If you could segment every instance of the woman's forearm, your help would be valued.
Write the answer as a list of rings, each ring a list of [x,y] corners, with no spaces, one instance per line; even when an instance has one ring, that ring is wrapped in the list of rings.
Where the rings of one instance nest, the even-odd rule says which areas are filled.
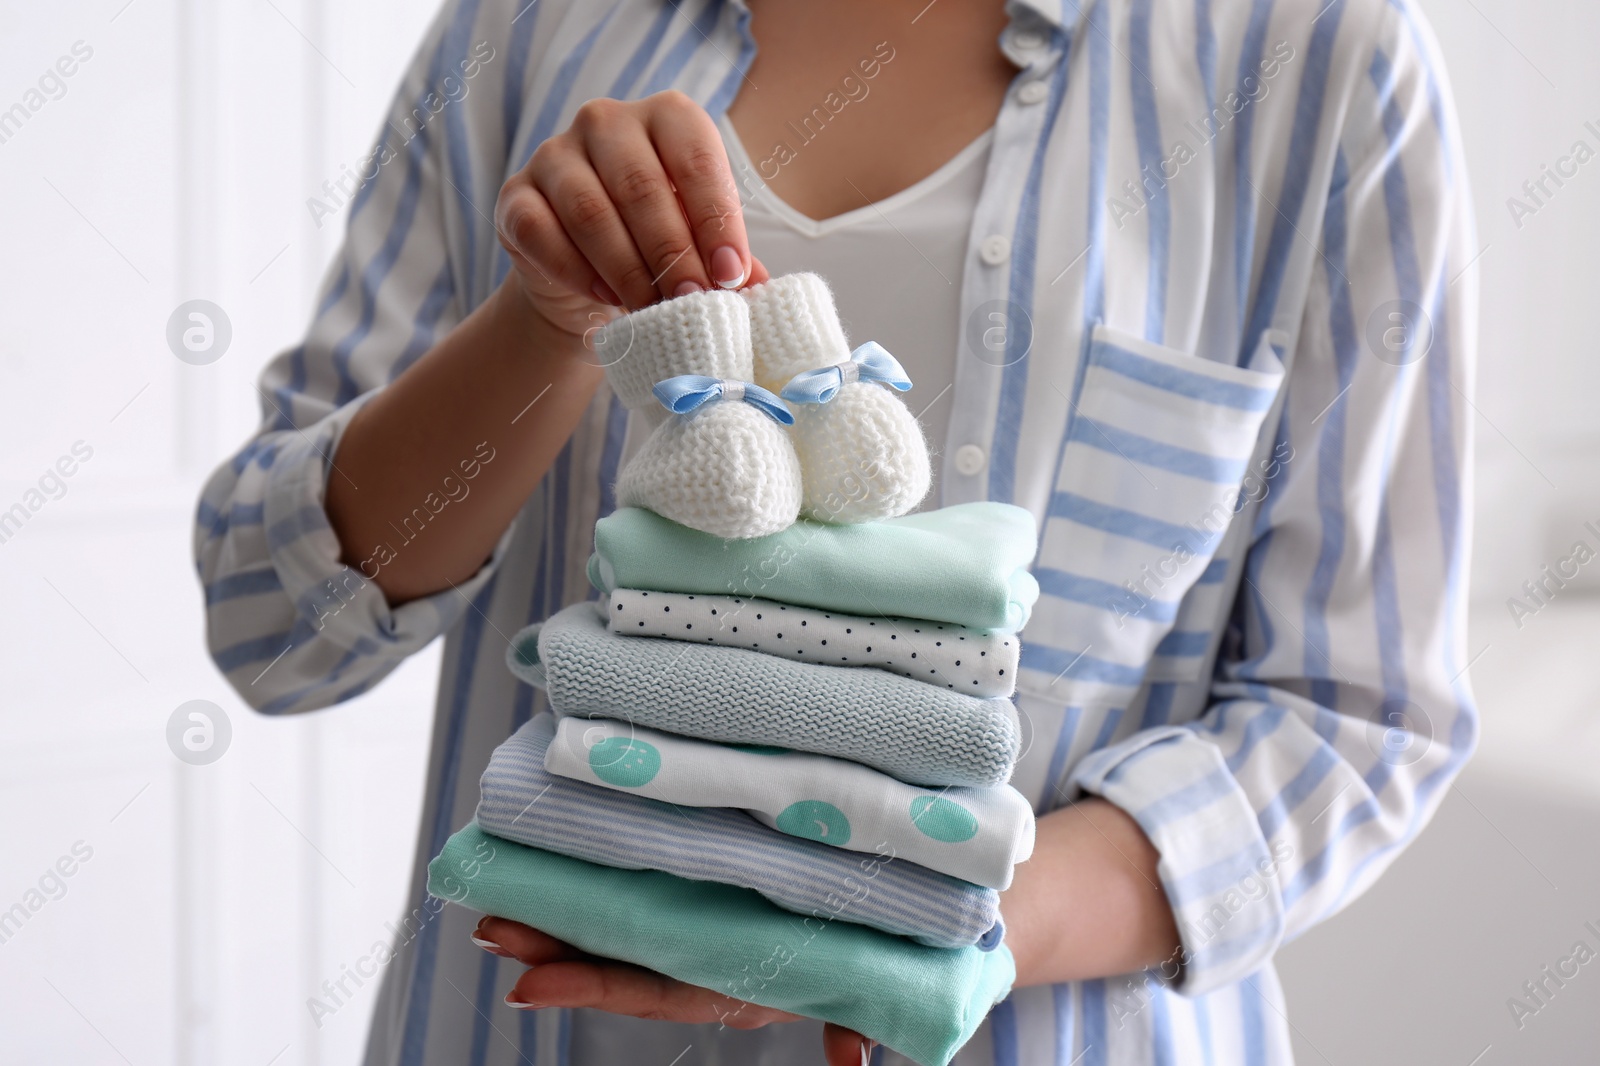
[[[1019,986],[1083,980],[1134,972],[1175,959],[1180,951],[1177,927],[1157,870],[1159,855],[1136,822],[1125,812],[1102,799],[1090,798],[1052,812],[1038,821],[1035,851],[1030,860],[1018,866],[1012,886],[1002,896],[1002,912],[1007,929],[1006,941],[1016,960]]]
[[[514,276],[416,363],[358,412],[342,435],[324,503],[347,563],[379,585],[392,605],[432,594],[464,581],[481,568],[512,519],[545,474],[576,427],[604,375],[580,337],[556,328],[534,310]]]

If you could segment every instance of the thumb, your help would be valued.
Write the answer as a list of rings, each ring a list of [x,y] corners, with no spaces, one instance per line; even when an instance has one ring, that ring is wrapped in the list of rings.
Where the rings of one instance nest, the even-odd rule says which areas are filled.
[[[751,272],[744,286],[746,288],[764,283],[772,278],[766,267],[752,254],[751,258],[752,264]]]

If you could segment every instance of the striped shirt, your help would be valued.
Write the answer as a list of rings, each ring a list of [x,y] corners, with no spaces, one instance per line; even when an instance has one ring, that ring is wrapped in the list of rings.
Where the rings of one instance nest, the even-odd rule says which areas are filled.
[[[1160,851],[1160,876],[1180,922],[1182,952],[1150,973],[1016,990],[958,1056],[960,1064],[1289,1063],[1288,1021],[1271,960],[1276,947],[1356,898],[1426,823],[1477,737],[1464,646],[1475,236],[1448,86],[1431,32],[1408,0],[1012,0],[1000,47],[1020,70],[999,114],[960,283],[961,334],[939,502],[997,499],[1028,507],[1040,522],[1039,605],[1027,629],[1017,701],[1029,744],[1012,781],[1043,812],[1095,793],[1132,813]],[[639,433],[604,389],[483,570],[458,588],[390,610],[376,586],[344,566],[321,503],[339,433],[363,400],[402,372],[495,288],[509,268],[488,220],[500,184],[589,97],[634,98],[677,87],[719,115],[739,90],[755,49],[743,0],[449,0],[404,79],[304,340],[263,373],[263,428],[205,487],[194,537],[214,659],[247,700],[271,715],[321,708],[365,691],[438,634],[447,640],[412,895],[418,917],[386,972],[366,1061],[390,1063],[814,1062],[816,1033],[796,1024],[747,1034],[554,1010],[517,1015],[498,1004],[520,969],[469,945],[470,914],[425,905],[421,865],[472,815],[489,752],[535,711],[536,695],[505,670],[506,635],[590,594],[582,572],[596,518],[612,509],[614,475]]]

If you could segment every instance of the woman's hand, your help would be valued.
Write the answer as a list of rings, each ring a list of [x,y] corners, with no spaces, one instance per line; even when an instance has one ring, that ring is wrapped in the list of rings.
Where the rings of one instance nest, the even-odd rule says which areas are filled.
[[[534,306],[555,326],[581,335],[607,306],[637,309],[660,299],[718,286],[732,289],[766,280],[766,272],[750,253],[736,186],[716,124],[700,106],[681,92],[666,91],[635,102],[593,98],[579,108],[569,129],[542,142],[523,169],[503,185],[496,208],[496,229]]]
[[[514,457],[495,464],[444,517],[450,530],[390,551],[378,572],[363,568],[393,606],[454,587],[481,569],[504,530],[550,468],[583,416],[604,376],[590,341],[592,331],[619,314],[689,290],[759,284],[768,274],[750,254],[736,188],[717,127],[702,109],[682,93],[666,92],[635,102],[594,99],[580,107],[570,128],[540,145],[525,168],[503,186],[496,209],[496,230],[515,267],[498,290],[353,418],[337,446],[338,477],[330,479],[326,506],[345,558],[353,566],[387,546],[395,516],[409,514],[457,463],[485,446]]]
[[[775,1023],[802,1020],[797,1015],[741,1001],[710,990],[680,982],[650,970],[589,955],[524,924],[488,916],[480,922],[472,938],[480,947],[529,966],[505,1001],[512,1006],[529,1009],[542,1006],[585,1007],[642,1018],[689,1023],[720,1023],[733,1029],[752,1029]],[[829,1066],[861,1066],[874,1044],[852,1031],[829,1023],[824,1027],[824,1055]]]

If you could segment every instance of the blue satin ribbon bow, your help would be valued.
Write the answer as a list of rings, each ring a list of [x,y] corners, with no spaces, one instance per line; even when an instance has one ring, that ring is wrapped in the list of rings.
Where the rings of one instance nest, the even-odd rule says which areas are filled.
[[[830,402],[844,384],[856,381],[881,383],[901,392],[911,389],[912,383],[895,357],[875,341],[868,341],[857,347],[846,362],[797,374],[781,391],[781,397],[792,403],[823,404]]]
[[[722,400],[747,403],[782,425],[793,425],[794,416],[778,396],[752,383],[697,375],[680,375],[658,382],[651,391],[666,409],[676,414],[687,414],[708,403]]]

